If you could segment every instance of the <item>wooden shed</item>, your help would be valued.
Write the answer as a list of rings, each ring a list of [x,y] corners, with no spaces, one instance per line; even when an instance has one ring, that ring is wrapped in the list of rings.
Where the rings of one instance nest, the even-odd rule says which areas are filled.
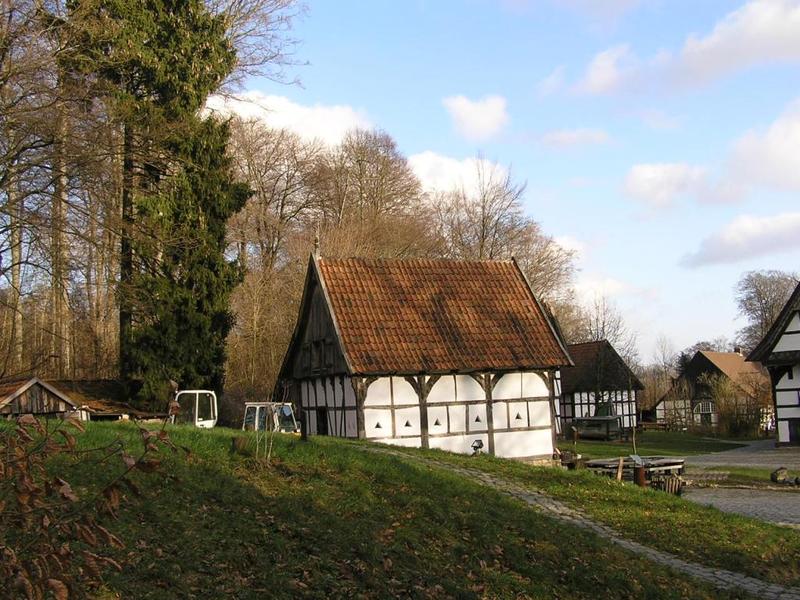
[[[572,362],[555,328],[515,261],[396,260],[328,259],[311,256],[308,266],[305,288],[295,330],[282,366],[277,390],[287,390],[311,433],[373,440],[386,443],[470,453],[476,443],[491,454],[509,457],[550,458],[553,452],[557,405],[555,384],[559,368]]]
[[[774,323],[763,339],[747,358],[748,361],[758,361],[767,368],[770,376],[774,412],[779,445],[800,445],[800,283],[794,291]]]
[[[52,385],[36,377],[31,378],[15,379],[0,381],[0,416],[9,418],[25,414],[30,414],[47,417],[63,417],[78,410],[78,405],[66,394]]]
[[[574,367],[565,367],[561,372],[561,398],[560,415],[563,425],[562,430],[568,431],[568,425],[575,419],[595,416],[598,405],[603,404],[611,407],[611,414],[619,417],[620,424],[624,429],[637,426],[638,393],[644,390],[644,386],[607,340],[602,340],[568,345],[568,351],[574,363]]]

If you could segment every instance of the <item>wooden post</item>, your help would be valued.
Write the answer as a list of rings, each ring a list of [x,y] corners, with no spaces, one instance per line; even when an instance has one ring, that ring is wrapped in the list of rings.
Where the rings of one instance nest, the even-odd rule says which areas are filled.
[[[357,435],[358,439],[365,439],[366,436],[365,429],[364,403],[366,394],[366,387],[364,383],[364,379],[360,377],[352,376],[351,381],[355,395],[356,405]]]
[[[619,459],[616,476],[616,480],[618,481],[622,481],[623,473],[623,465],[624,459],[623,457],[619,457]]]

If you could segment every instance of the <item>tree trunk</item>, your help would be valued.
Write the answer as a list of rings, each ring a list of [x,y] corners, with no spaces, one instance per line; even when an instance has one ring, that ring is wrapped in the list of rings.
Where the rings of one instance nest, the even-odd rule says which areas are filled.
[[[22,221],[23,203],[21,197],[17,194],[15,177],[11,175],[8,180],[7,197],[9,207],[11,236],[11,274],[12,286],[11,295],[11,304],[13,312],[12,341],[12,373],[19,373],[23,371],[23,316],[21,302],[22,276]]]
[[[133,181],[134,177],[133,144],[131,126],[127,124],[123,126],[123,159],[121,204],[122,221],[120,247],[120,277],[118,293],[119,299],[119,363],[120,377],[125,381],[131,380],[132,372],[131,355],[132,333],[132,305],[131,292],[133,273],[133,252],[131,240],[133,224]]]
[[[59,116],[56,131],[57,138],[53,147],[54,151],[53,165],[54,171],[54,192],[52,201],[51,246],[51,260],[52,276],[51,289],[53,305],[53,353],[57,360],[56,371],[58,378],[65,378],[70,373],[71,359],[67,261],[64,234],[66,227],[65,211],[67,203],[67,178],[64,145],[66,134],[65,122],[63,116]]]

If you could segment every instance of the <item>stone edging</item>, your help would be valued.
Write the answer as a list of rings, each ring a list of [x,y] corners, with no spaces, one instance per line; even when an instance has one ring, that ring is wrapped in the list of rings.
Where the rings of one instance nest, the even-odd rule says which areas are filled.
[[[386,454],[414,461],[469,477],[508,496],[514,497],[562,522],[594,532],[603,538],[631,552],[649,559],[659,564],[706,582],[717,588],[729,590],[740,589],[753,596],[765,600],[800,600],[800,588],[781,586],[739,573],[689,562],[667,552],[655,549],[625,538],[608,526],[595,522],[579,511],[571,508],[541,491],[523,487],[479,470],[450,464],[381,447],[361,447],[366,451]]]

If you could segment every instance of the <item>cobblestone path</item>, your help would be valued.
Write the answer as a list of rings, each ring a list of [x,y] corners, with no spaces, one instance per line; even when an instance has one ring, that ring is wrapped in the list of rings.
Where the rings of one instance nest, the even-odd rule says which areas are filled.
[[[395,456],[460,474],[507,495],[518,499],[554,518],[571,525],[589,530],[627,550],[674,570],[707,582],[720,589],[734,590],[739,589],[753,596],[766,600],[800,600],[800,588],[792,588],[769,583],[743,574],[702,565],[684,560],[672,554],[655,549],[625,538],[609,527],[591,520],[587,516],[540,491],[519,485],[476,469],[464,467],[384,448],[373,447],[366,450]]]
[[[800,492],[727,488],[705,488],[695,489],[689,488],[684,491],[684,497],[698,503],[713,506],[723,511],[740,514],[784,525],[800,528]]]

